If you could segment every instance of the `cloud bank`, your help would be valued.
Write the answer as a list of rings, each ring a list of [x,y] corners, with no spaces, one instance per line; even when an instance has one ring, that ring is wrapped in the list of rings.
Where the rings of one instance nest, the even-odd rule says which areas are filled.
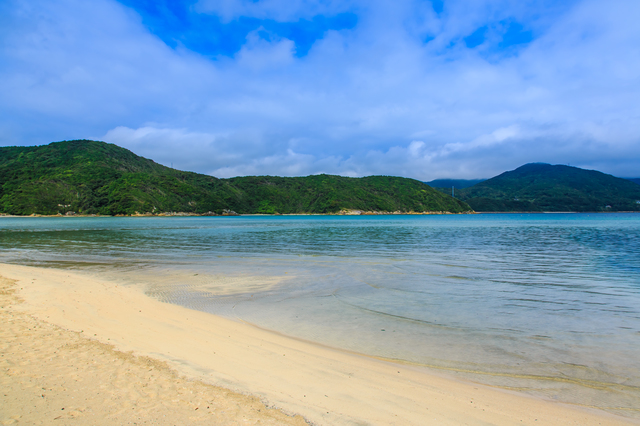
[[[419,179],[489,177],[528,162],[540,161],[593,168],[620,176],[640,176],[640,28],[633,19],[640,14],[640,3],[633,1],[474,1],[348,1],[214,0],[159,2],[100,0],[85,2],[77,0],[8,0],[0,8],[0,145],[31,145],[66,139],[91,138],[115,143],[163,164],[222,177],[268,174],[292,176],[325,173],[358,176],[377,174],[404,176]]]

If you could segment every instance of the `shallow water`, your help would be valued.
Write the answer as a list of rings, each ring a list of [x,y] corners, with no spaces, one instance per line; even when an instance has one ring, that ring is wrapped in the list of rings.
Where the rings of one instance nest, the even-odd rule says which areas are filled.
[[[166,301],[238,319],[296,337],[359,352],[435,368],[460,377],[573,403],[601,407],[630,417],[640,417],[640,297],[640,214],[502,214],[498,215],[412,216],[338,216],[141,218],[0,218],[0,262],[94,270],[126,282],[146,283],[150,295]]]

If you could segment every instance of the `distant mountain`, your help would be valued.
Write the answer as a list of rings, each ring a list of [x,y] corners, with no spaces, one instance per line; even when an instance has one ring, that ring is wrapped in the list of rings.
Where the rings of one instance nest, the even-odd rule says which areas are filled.
[[[429,211],[462,212],[471,210],[466,203],[443,194],[423,183],[412,179],[382,176],[351,178],[327,175],[287,178],[266,176],[219,179],[211,176],[177,170],[163,166],[115,145],[96,141],[74,140],[33,147],[0,147],[0,213],[23,215],[34,214],[54,214],[71,212],[108,215],[163,212],[220,213],[230,210],[240,213],[335,213],[341,210],[421,212]]]
[[[640,186],[630,181],[596,171],[561,165],[553,165],[541,163],[532,163],[523,166],[467,188],[456,191],[456,196],[465,201],[476,211],[508,212],[513,211],[573,211],[580,212],[591,211],[595,212],[614,211],[640,211]]]
[[[625,178],[628,180],[640,185],[640,178]]]
[[[430,186],[434,188],[446,188],[451,189],[452,187],[456,189],[461,189],[465,188],[470,187],[484,181],[486,179],[476,179],[472,180],[458,179],[438,179],[428,182],[424,182]]]

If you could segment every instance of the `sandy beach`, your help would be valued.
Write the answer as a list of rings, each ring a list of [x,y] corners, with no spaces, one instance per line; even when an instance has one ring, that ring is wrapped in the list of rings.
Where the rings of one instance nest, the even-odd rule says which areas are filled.
[[[346,352],[291,338],[247,324],[161,302],[145,295],[142,288],[121,285],[86,273],[0,264],[0,313],[3,325],[0,343],[0,381],[3,391],[0,395],[0,424],[292,424],[343,425],[365,424],[380,425],[506,425],[521,424],[596,425],[639,424],[634,421],[591,408],[562,404],[473,383],[456,380],[413,366]]]

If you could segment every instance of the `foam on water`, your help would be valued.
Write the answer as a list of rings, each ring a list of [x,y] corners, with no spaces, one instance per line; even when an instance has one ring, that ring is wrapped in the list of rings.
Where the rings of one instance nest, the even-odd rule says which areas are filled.
[[[146,283],[150,295],[191,308],[239,319],[296,337],[350,350],[438,369],[460,377],[574,403],[600,407],[632,417],[640,417],[640,263],[640,214],[552,214],[548,215],[481,215],[459,216],[159,218],[4,218],[0,219],[0,261],[95,270],[121,280]]]

